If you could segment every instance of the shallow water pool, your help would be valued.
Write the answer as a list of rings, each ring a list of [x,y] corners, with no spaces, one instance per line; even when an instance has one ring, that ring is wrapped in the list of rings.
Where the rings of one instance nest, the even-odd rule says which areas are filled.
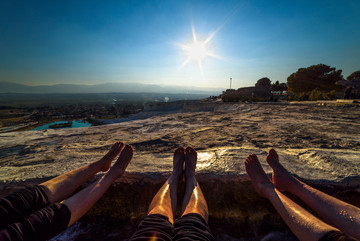
[[[90,123],[83,122],[79,120],[80,121],[76,120],[72,121],[72,126],[70,127],[65,127],[57,128],[55,129],[71,128],[88,127],[92,126],[91,125]],[[33,129],[32,130],[32,131],[39,130],[51,129],[50,126],[50,125],[57,124],[67,123],[67,121],[56,121],[58,122],[53,122],[45,125],[39,126]]]

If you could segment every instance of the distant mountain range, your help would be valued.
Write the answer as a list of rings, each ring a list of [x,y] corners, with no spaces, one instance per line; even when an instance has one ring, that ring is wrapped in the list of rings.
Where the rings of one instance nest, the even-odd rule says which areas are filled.
[[[40,93],[44,94],[53,93],[62,93],[66,94],[81,93],[113,93],[117,92],[124,93],[173,93],[199,94],[218,95],[223,90],[214,88],[203,88],[187,86],[185,87],[174,86],[158,85],[149,84],[131,83],[107,83],[91,85],[62,84],[50,85],[41,85],[33,86],[27,85],[8,82],[0,82],[0,93],[14,93],[35,94]]]

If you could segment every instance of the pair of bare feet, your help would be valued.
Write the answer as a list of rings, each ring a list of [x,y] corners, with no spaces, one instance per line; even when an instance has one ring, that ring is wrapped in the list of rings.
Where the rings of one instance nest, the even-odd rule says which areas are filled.
[[[169,179],[169,183],[178,182],[184,176],[187,181],[193,181],[195,178],[195,173],[197,158],[197,153],[194,148],[188,146],[185,150],[183,147],[180,147],[175,150],[173,158],[173,171]]]
[[[173,170],[172,174],[170,178],[172,182],[175,182],[182,178],[184,174],[187,180],[192,180],[195,176],[195,172],[197,157],[197,152],[192,147],[188,147],[185,149],[182,147],[180,147],[175,150],[173,160]],[[110,171],[118,174],[118,176],[123,174],[133,155],[133,151],[132,147],[121,142],[116,142],[111,148],[106,155],[97,162],[100,166],[99,171],[105,172],[109,170],[112,162],[115,157],[120,154],[120,155]]]
[[[110,175],[116,179],[117,178],[123,175],[124,172],[131,160],[133,155],[133,148],[129,145],[125,145],[124,143],[120,142],[116,142],[111,148],[105,156],[98,161],[100,171],[105,172],[109,170],[109,175]],[[115,158],[115,157],[119,155],[118,159],[117,160],[114,165],[110,168],[112,162]]]
[[[197,152],[192,147],[188,147],[185,149],[182,147],[180,147],[175,150],[173,160],[173,171],[169,179],[169,184],[178,186],[177,185],[180,179],[184,176],[187,181],[187,185],[190,187],[194,187],[197,183],[195,177],[195,171],[197,159]],[[96,162],[99,166],[99,170],[105,172],[109,170],[109,174],[110,174],[116,178],[121,176],[124,172],[126,168],[131,160],[133,155],[133,151],[132,147],[121,142],[116,142],[105,156]],[[110,167],[113,160],[118,154],[119,156],[117,160],[110,170]]]
[[[245,163],[246,170],[256,190],[261,196],[266,197],[269,190],[276,188],[280,191],[289,191],[294,183],[294,177],[280,164],[279,160],[278,155],[274,149],[270,149],[270,150],[266,158],[267,163],[270,165],[273,170],[272,183],[265,173],[256,155],[254,154],[249,155],[246,160]]]
[[[273,170],[272,182],[268,177],[263,170],[259,161],[255,154],[249,155],[245,162],[246,170],[257,192],[270,201],[282,218],[299,240],[318,240],[333,232],[338,232],[337,235],[342,235],[343,240],[356,240],[345,236],[343,234],[360,239],[360,210],[359,208],[320,191],[302,182],[290,174],[279,162],[278,156],[274,149],[271,149],[266,160]],[[309,212],[280,192],[285,191],[293,194],[299,198],[318,215],[318,217]],[[339,233],[339,230],[344,233]]]
[[[187,147],[185,150],[183,147],[180,147],[175,150],[173,157],[173,171],[171,175],[168,179],[170,189],[170,193],[172,205],[172,212],[175,216],[176,208],[177,190],[179,182],[185,176],[186,185],[184,197],[182,205],[182,213],[184,212],[191,197],[193,190],[197,186],[197,182],[195,176],[195,172],[197,160],[197,153],[195,149],[191,147]]]
[[[167,180],[158,191],[155,195],[149,207],[148,215],[159,214],[168,218],[171,223],[174,223],[174,218],[176,213],[178,188],[179,181],[185,176],[186,182],[186,186],[182,204],[182,210],[181,212],[182,216],[188,213],[200,213],[207,221],[207,207],[199,186],[195,178],[195,171],[197,159],[197,152],[191,147],[187,147],[185,150],[182,146],[175,150],[173,157],[173,172]],[[193,192],[200,193],[194,196]],[[199,208],[201,202],[203,205]]]
[[[123,175],[127,166],[131,160],[133,155],[133,151],[132,147],[121,142],[116,142],[111,148],[106,155],[101,158],[101,159],[66,173],[40,184],[40,185],[44,186],[47,191],[49,199],[52,203],[61,202],[70,209],[71,217],[68,226],[70,226],[85,214],[105,192],[115,180]],[[100,179],[94,182],[80,191],[74,194],[75,190],[87,181],[87,180],[100,171],[106,172]],[[119,155],[119,157],[112,167],[111,166],[112,161]]]
[[[183,147],[180,147],[175,150],[174,154],[173,163],[173,171],[169,179],[169,183],[178,183],[184,174],[188,184],[189,183],[196,185],[195,175],[195,171],[197,158],[197,153],[194,148],[188,146],[185,150]],[[116,142],[111,148],[109,152],[102,158],[97,162],[100,171],[105,172],[109,170],[109,174],[110,173],[117,177],[121,176],[130,162],[133,155],[133,151],[132,147],[121,142]],[[120,155],[114,165],[110,169],[111,163],[119,153]]]

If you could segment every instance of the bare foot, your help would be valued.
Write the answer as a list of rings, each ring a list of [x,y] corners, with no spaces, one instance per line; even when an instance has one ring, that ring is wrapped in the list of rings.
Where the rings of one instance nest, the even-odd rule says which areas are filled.
[[[173,171],[171,175],[168,179],[168,182],[170,190],[171,207],[173,215],[175,215],[176,211],[177,203],[177,195],[179,179],[182,178],[183,174],[183,168],[185,157],[185,151],[183,147],[180,147],[175,150],[173,157]]]
[[[186,149],[185,160],[185,175],[186,179],[190,178],[195,177],[195,172],[197,160],[197,153],[195,149],[191,147],[187,147]]]
[[[183,173],[183,167],[185,159],[185,149],[182,147],[180,147],[176,149],[173,156],[173,171],[169,179],[169,182],[178,182],[181,177],[182,179]]]
[[[247,157],[245,164],[246,171],[250,178],[255,188],[259,195],[266,197],[266,192],[269,188],[274,190],[274,186],[271,182],[268,177],[265,173],[256,155],[252,154]]]
[[[111,165],[112,160],[121,152],[124,147],[124,144],[121,142],[116,142],[111,148],[105,156],[100,159],[101,166],[100,171],[106,172],[107,171],[108,171]]]
[[[197,182],[195,176],[195,172],[197,160],[197,153],[194,148],[190,147],[187,147],[185,151],[185,170],[184,172],[186,181],[186,185],[184,197],[182,207],[182,213],[184,212],[189,202],[194,189],[197,185]]]
[[[195,172],[197,160],[197,153],[195,149],[191,147],[187,147],[185,151],[185,171],[184,171],[186,182],[186,189],[190,189],[188,191],[191,193],[193,189],[197,184],[197,182],[195,176]]]
[[[270,150],[266,158],[266,160],[273,170],[272,179],[272,181],[276,188],[281,191],[288,191],[291,189],[291,185],[294,181],[294,177],[280,164],[278,155],[274,149],[270,149]]]
[[[121,152],[120,155],[115,163],[111,168],[109,171],[113,176],[117,178],[122,176],[125,171],[126,167],[127,167],[131,160],[133,155],[133,150],[131,146],[130,145],[126,145]]]

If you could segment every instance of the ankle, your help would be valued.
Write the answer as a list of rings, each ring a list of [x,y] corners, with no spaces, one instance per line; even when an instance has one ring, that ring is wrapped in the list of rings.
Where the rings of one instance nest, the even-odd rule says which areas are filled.
[[[182,170],[180,171],[176,171],[174,170],[171,175],[170,177],[174,178],[175,179],[180,179],[183,175],[183,171]]]
[[[177,186],[179,182],[179,176],[177,175],[171,174],[171,175],[167,180],[169,184],[173,186],[174,185],[176,185]]]
[[[95,173],[100,172],[102,169],[104,165],[103,164],[101,161],[101,158],[100,160],[92,162],[89,165],[88,163],[88,168],[92,170]]]
[[[114,181],[119,178],[124,174],[125,170],[119,169],[114,169],[112,168],[105,174]]]
[[[289,189],[287,191],[294,194],[301,192],[303,191],[301,190],[308,189],[308,185],[305,183],[301,181],[294,177],[293,176],[289,186]]]
[[[270,184],[271,183],[264,185],[261,187],[261,192],[262,196],[268,199],[270,199],[270,198],[276,190],[275,186]]]
[[[186,179],[191,179],[189,180],[195,179],[195,171],[193,171],[185,170],[184,174]]]
[[[192,189],[197,185],[197,181],[195,177],[193,176],[189,176],[191,177],[186,177],[186,187]]]

